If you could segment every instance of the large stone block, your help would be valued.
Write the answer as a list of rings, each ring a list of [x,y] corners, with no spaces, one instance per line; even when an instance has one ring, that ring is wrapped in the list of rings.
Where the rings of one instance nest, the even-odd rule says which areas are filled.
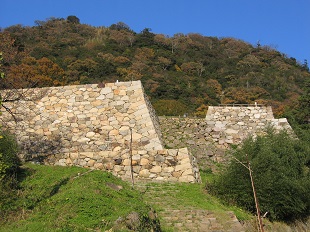
[[[193,168],[191,164],[192,163],[183,163],[185,164],[176,165],[175,170],[176,171],[182,171],[182,172],[188,169],[189,169]]]
[[[162,170],[161,166],[154,166],[151,170],[150,168],[150,172],[153,173],[160,173]]]

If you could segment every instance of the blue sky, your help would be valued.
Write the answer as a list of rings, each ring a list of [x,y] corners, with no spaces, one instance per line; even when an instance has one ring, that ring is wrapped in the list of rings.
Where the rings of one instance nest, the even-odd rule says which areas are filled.
[[[76,15],[82,23],[94,26],[109,26],[114,23],[123,22],[136,32],[140,32],[145,28],[150,28],[153,33],[161,33],[171,36],[176,33],[199,33],[206,36],[227,37],[233,37],[254,44],[260,41],[261,45],[267,45],[275,48],[289,57],[293,57],[302,63],[307,59],[310,64],[310,0],[180,0],[176,1],[166,0],[87,0],[1,0],[0,13],[0,27],[4,28],[12,25],[19,24],[26,26],[33,26],[35,20],[45,20],[50,17],[65,18],[70,15]]]

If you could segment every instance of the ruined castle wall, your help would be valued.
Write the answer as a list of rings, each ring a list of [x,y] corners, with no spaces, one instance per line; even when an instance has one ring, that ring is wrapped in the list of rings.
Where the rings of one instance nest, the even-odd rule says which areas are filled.
[[[227,155],[227,150],[231,144],[237,145],[248,136],[254,136],[263,133],[267,126],[272,126],[277,130],[285,129],[292,133],[292,129],[285,118],[279,119],[274,118],[271,107],[247,106],[217,106],[219,107],[209,106],[208,112],[206,118],[170,117],[159,117],[165,146],[171,148],[184,147],[188,147],[192,154],[198,159],[199,167],[203,169],[206,169],[213,165],[214,162],[225,162],[231,159]]]
[[[149,109],[151,107],[145,98],[141,82],[137,81],[133,82],[108,83],[102,89],[96,85],[89,85],[71,86],[37,89],[33,89],[30,96],[28,96],[28,100],[16,101],[9,105],[18,122],[14,122],[12,116],[6,112],[3,112],[4,125],[8,125],[15,133],[22,148],[24,158],[32,158],[27,156],[40,153],[46,154],[51,153],[58,153],[100,151],[110,150],[113,151],[124,149],[132,137],[132,144],[136,149],[155,150],[163,149],[161,140],[156,120],[156,115],[152,115],[153,111]],[[33,102],[33,96],[41,96]]]
[[[284,129],[292,131],[292,129],[286,119],[287,118],[275,119],[273,115],[272,108],[269,106],[210,106],[207,113],[206,118],[207,124],[211,130],[210,135],[214,142],[226,147],[230,144],[238,144],[248,136],[256,135],[262,133],[266,127],[271,126],[276,130],[280,130]]]
[[[176,182],[182,182],[195,183],[201,181],[196,158],[191,155],[187,148],[183,148],[179,149],[174,149],[154,150],[150,151],[142,150],[139,151],[135,150],[131,151],[127,149],[120,151],[81,152],[70,153],[51,155],[45,160],[45,164],[67,166],[78,166],[110,171],[115,175],[125,180],[129,180],[131,177],[131,163],[132,165],[133,176],[135,180],[165,181]]]
[[[21,149],[20,157],[24,160],[33,160],[52,165],[60,165],[69,166],[73,165],[111,171],[116,175],[125,178],[129,175],[129,151],[133,151],[133,166],[134,176],[139,179],[193,182],[199,181],[199,174],[197,164],[187,149],[163,150],[160,128],[157,116],[146,96],[140,81],[109,83],[102,85],[84,85],[3,91],[0,96],[6,101],[5,106],[12,112],[10,113],[2,108],[2,116],[3,126],[11,130],[16,136]]]

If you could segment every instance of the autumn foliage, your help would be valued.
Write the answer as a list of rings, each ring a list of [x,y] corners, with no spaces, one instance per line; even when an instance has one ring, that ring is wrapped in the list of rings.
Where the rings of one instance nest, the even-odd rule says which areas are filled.
[[[6,28],[0,33],[0,49],[3,53],[4,61],[4,69],[7,75],[7,79],[0,84],[1,88],[22,88],[79,84],[121,81],[141,80],[147,93],[159,114],[167,112],[169,104],[174,101],[175,110],[168,113],[182,114],[186,113],[203,117],[208,105],[229,104],[233,103],[252,104],[256,102],[272,105],[276,114],[280,116],[285,113],[285,109],[293,105],[304,92],[303,87],[310,74],[307,65],[298,63],[294,58],[289,58],[284,54],[269,46],[260,45],[254,46],[246,42],[232,38],[220,38],[204,36],[197,33],[182,34],[178,33],[172,36],[152,33],[150,28],[145,28],[140,32],[136,32],[123,22],[116,23],[108,27],[103,26],[95,27],[81,23],[77,16],[70,16],[66,19],[60,18],[50,18],[44,21],[35,21],[35,27],[25,27],[17,24]]]

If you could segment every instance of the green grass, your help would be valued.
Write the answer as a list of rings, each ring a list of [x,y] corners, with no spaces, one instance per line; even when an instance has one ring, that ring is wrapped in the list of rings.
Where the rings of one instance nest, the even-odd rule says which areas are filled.
[[[0,221],[0,232],[19,231],[105,231],[111,228],[119,217],[125,218],[130,212],[137,212],[147,220],[147,216],[150,209],[149,203],[157,212],[163,211],[168,205],[176,205],[181,208],[186,209],[203,209],[213,211],[221,220],[226,220],[223,215],[228,211],[233,211],[240,220],[249,220],[251,216],[238,208],[225,206],[216,198],[210,195],[206,192],[204,184],[172,183],[149,183],[145,186],[153,191],[146,191],[146,192],[136,187],[132,190],[130,183],[124,182],[110,173],[75,167],[45,166],[30,164],[26,164],[23,168],[23,175],[21,175],[20,189],[16,190],[12,197],[7,201],[2,201],[1,209],[5,209],[4,220]],[[213,178],[211,170],[201,172],[203,183]],[[122,186],[122,190],[116,190],[110,186],[111,183],[118,186]],[[153,203],[156,196],[161,200],[162,204]],[[113,231],[128,231],[124,226]],[[169,231],[168,227],[163,231]]]
[[[176,183],[172,185],[169,183],[151,183],[147,184],[148,188],[154,190],[148,191],[151,193],[145,195],[144,197],[146,201],[151,202],[154,197],[157,197],[161,199],[164,199],[163,204],[158,203],[152,206],[158,211],[164,210],[169,205],[173,207],[177,205],[176,207],[186,209],[196,209],[209,210],[219,214],[220,215],[228,211],[233,211],[237,218],[242,221],[253,219],[252,215],[245,211],[237,207],[232,206],[228,206],[223,203],[217,198],[211,195],[206,191],[205,186],[206,181],[210,181],[215,175],[208,171],[206,172],[200,172],[202,180],[202,183],[195,183],[197,184],[189,183]]]
[[[9,208],[15,213],[15,217],[11,217],[8,221],[0,226],[0,231],[75,231],[100,230],[104,231],[112,227],[114,222],[120,217],[125,217],[132,212],[137,212],[141,215],[147,215],[150,208],[142,201],[141,195],[138,191],[132,190],[129,184],[120,180],[109,173],[100,171],[90,171],[86,169],[75,167],[44,166],[29,164],[26,165],[24,180],[21,183],[21,188],[18,192],[19,196]],[[107,183],[112,183],[115,185],[122,186],[122,190],[116,190],[108,186]]]

